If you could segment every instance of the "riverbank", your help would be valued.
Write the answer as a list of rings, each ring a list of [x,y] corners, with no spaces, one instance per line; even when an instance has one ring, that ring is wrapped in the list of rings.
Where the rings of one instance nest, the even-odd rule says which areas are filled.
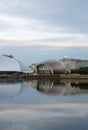
[[[59,79],[57,80],[66,79],[75,79],[84,80],[88,80],[88,75],[84,75],[74,74],[68,74],[54,75],[31,75],[27,74],[24,74],[20,75],[4,75],[0,76],[0,80],[7,79],[9,80],[10,78],[10,80],[13,79],[11,80],[16,79],[28,80],[39,79],[50,79],[54,80]]]
[[[84,79],[88,80],[88,75],[78,75],[74,74],[76,75],[70,74],[64,74],[60,75],[34,75],[24,76],[24,78],[35,79]]]

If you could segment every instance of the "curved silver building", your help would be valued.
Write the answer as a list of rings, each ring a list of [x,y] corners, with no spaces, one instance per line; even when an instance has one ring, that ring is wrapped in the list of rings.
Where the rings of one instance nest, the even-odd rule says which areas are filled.
[[[0,74],[6,73],[4,74],[18,73],[25,73],[29,72],[29,68],[24,64],[21,62],[15,59],[14,58],[12,55],[4,55],[0,56]]]
[[[44,74],[48,75],[46,74],[50,75],[57,74],[64,73],[66,69],[65,66],[65,64],[61,61],[57,61],[54,60],[50,61],[46,61],[42,62],[37,65],[36,64],[36,68],[37,74],[41,74],[40,75]]]

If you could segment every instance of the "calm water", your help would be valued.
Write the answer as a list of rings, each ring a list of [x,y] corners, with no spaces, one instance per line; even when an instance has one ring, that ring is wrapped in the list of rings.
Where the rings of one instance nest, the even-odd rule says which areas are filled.
[[[24,81],[24,82],[20,80],[12,81],[2,81],[1,79],[0,84],[0,130],[60,130],[84,130],[82,129],[88,130],[88,82],[80,81],[63,81],[37,80]]]

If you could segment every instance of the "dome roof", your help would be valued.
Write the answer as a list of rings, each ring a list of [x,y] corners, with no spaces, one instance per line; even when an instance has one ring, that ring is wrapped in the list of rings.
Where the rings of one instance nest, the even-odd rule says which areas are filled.
[[[45,64],[49,66],[50,66],[53,70],[58,69],[62,68],[60,69],[65,68],[65,64],[61,61],[51,60],[47,61],[46,61],[39,63],[41,64]]]
[[[48,67],[49,67],[52,73],[56,71],[59,72],[57,71],[61,72],[65,72],[66,68],[64,62],[60,61],[52,60],[48,61],[45,61],[38,64],[37,63],[37,67],[42,66],[40,65],[44,65]]]
[[[29,69],[26,65],[19,61],[15,59],[14,58],[13,56],[3,55],[1,56],[0,57],[0,71],[6,71],[4,72],[8,71],[9,72],[14,72],[12,71],[17,72],[28,72],[29,70]]]

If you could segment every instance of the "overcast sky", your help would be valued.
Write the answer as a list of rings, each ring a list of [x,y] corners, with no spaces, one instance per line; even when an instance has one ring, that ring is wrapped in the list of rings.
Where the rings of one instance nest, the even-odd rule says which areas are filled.
[[[0,0],[0,47],[13,46],[18,47],[27,46],[31,46],[56,48],[75,48],[86,49],[87,52],[88,50],[88,1],[86,0]]]

